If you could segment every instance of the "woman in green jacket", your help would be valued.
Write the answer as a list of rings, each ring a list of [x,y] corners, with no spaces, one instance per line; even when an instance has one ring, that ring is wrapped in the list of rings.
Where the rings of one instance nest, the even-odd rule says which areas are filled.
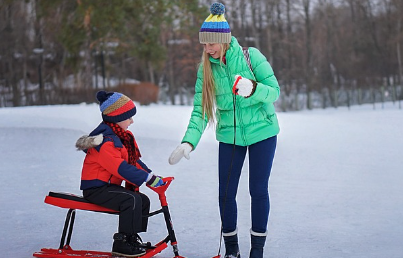
[[[279,127],[273,103],[278,99],[280,92],[279,85],[271,67],[265,56],[257,48],[248,48],[248,55],[244,53],[236,38],[231,36],[230,28],[224,16],[225,8],[221,3],[214,3],[210,9],[211,13],[204,22],[199,33],[200,43],[204,45],[202,60],[198,70],[194,99],[194,106],[186,133],[180,145],[174,150],[169,158],[169,164],[176,164],[183,157],[189,159],[189,155],[196,147],[208,123],[216,124],[216,138],[219,143],[219,200],[222,229],[226,251],[225,258],[240,257],[237,233],[237,212],[236,195],[241,172],[247,150],[249,154],[249,190],[251,197],[251,218],[252,216],[250,258],[262,258],[264,245],[266,240],[268,219],[270,206],[268,188],[268,183],[276,146]]]

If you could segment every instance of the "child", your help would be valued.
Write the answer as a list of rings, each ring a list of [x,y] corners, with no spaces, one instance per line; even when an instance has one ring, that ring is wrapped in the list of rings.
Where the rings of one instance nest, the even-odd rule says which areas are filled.
[[[103,122],[89,134],[77,139],[76,148],[87,153],[83,164],[80,188],[83,192],[84,198],[95,204],[119,211],[119,222],[118,233],[114,233],[112,253],[131,257],[142,256],[145,252],[146,245],[142,243],[138,233],[146,232],[148,219],[142,216],[149,213],[150,201],[146,195],[137,191],[133,191],[133,187],[138,187],[144,183],[156,187],[163,184],[162,178],[153,174],[149,168],[140,160],[140,152],[133,135],[127,128],[133,123],[132,117],[136,112],[136,107],[132,100],[123,94],[116,92],[99,91],[96,96],[100,104],[100,109],[102,113]],[[126,183],[126,188],[121,186],[123,179]]]
[[[199,40],[204,48],[202,59],[197,75],[194,100],[194,106],[187,130],[180,144],[172,153],[169,159],[169,164],[176,164],[183,157],[189,159],[189,155],[196,147],[208,122],[216,123],[216,138],[219,143],[219,202],[223,235],[226,249],[225,258],[240,258],[240,253],[238,244],[237,227],[237,207],[236,198],[239,181],[246,153],[249,155],[249,188],[251,199],[251,219],[252,223],[250,232],[251,244],[249,258],[262,258],[267,234],[267,226],[270,208],[268,188],[268,184],[276,147],[277,137],[279,127],[273,103],[278,99],[280,91],[279,85],[271,67],[264,55],[257,48],[249,48],[250,68],[242,49],[236,38],[232,36],[229,25],[224,17],[225,7],[220,3],[214,3],[210,9],[211,13],[202,25],[199,34]]]

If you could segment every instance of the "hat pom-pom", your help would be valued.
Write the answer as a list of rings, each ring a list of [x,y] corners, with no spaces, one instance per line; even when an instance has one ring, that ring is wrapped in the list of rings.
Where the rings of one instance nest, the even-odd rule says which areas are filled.
[[[221,3],[213,3],[210,8],[210,10],[211,14],[216,15],[221,15],[225,13],[225,6]]]
[[[107,100],[107,92],[105,91],[101,91],[97,92],[97,93],[96,97],[99,102],[102,103],[106,100]]]

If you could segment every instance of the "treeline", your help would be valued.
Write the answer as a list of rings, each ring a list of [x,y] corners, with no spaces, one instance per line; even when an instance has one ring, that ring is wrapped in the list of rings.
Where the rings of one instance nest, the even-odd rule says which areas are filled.
[[[209,13],[208,8],[212,2],[203,0],[74,0],[1,0],[0,5],[0,106],[12,106],[67,103],[92,102],[95,90],[109,89],[118,84],[124,84],[133,80],[146,81],[159,85],[161,102],[176,104],[187,104],[191,102],[197,67],[201,56],[202,48],[198,41],[198,32],[202,23]],[[298,110],[307,108],[348,106],[365,103],[387,101],[399,101],[403,99],[402,51],[403,39],[403,0],[238,0],[234,1],[222,1],[226,6],[226,17],[233,33],[243,46],[253,46],[259,48],[268,58],[274,69],[281,86],[282,93],[277,105],[280,110]]]

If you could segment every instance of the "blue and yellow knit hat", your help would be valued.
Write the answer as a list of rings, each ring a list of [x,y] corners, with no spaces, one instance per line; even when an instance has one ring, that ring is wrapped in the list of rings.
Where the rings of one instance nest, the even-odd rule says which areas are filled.
[[[122,94],[117,92],[113,92],[99,91],[96,96],[97,99],[100,103],[100,109],[102,113],[102,117],[104,121],[108,122],[117,123],[125,120],[130,118],[136,114],[136,107],[133,101],[128,97]]]
[[[213,3],[210,8],[210,15],[206,19],[202,25],[199,34],[199,40],[201,44],[212,43],[231,43],[231,33],[229,25],[224,16],[225,10],[225,6],[221,3]]]

